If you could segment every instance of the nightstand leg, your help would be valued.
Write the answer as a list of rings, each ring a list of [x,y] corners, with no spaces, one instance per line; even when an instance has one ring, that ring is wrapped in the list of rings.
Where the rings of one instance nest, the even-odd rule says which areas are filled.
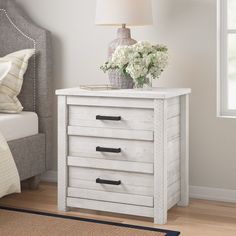
[[[155,100],[154,107],[154,137],[154,223],[159,224],[165,224],[167,221],[167,163],[167,100]]]
[[[66,207],[65,203],[62,207],[62,205],[58,203],[58,210],[61,211],[66,212],[70,210],[68,209],[70,208]]]
[[[179,203],[177,204],[180,206],[188,206],[189,204],[189,95],[183,95],[185,96],[181,96],[181,199]]]
[[[67,131],[68,119],[66,97],[64,96],[59,96],[58,99],[58,209],[62,211],[67,211],[67,205],[66,201],[67,193],[68,177],[67,156],[68,151],[67,148],[68,143],[67,138]]]

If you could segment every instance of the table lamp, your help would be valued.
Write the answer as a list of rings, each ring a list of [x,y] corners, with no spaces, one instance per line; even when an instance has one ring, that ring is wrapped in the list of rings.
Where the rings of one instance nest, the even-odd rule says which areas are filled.
[[[95,21],[96,25],[107,25],[114,26],[118,25],[122,27],[118,29],[117,35],[117,39],[113,40],[109,45],[108,53],[109,59],[117,47],[121,45],[132,45],[137,42],[131,38],[131,33],[129,28],[126,28],[126,26],[139,26],[148,25],[152,24],[152,7],[151,0],[97,0],[96,13],[96,19]]]

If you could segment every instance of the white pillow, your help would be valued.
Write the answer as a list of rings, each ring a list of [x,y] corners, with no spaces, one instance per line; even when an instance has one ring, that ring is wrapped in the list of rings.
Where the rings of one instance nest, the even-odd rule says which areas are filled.
[[[22,112],[23,108],[20,102],[17,97],[20,93],[22,87],[23,81],[23,77],[27,69],[29,59],[34,55],[35,51],[34,49],[27,49],[19,51],[10,54],[4,57],[0,58],[0,68],[2,68],[0,71],[0,112],[5,113],[17,113]]]
[[[4,62],[0,63],[0,84],[1,82],[6,76],[9,72],[11,68],[12,63],[10,62]]]

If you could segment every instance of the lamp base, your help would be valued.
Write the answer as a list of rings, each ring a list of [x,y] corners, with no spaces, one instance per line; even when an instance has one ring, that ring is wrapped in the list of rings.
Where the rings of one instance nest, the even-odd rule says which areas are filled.
[[[110,59],[112,56],[117,47],[119,46],[128,45],[126,46],[132,45],[136,43],[137,43],[137,41],[131,38],[131,32],[129,28],[125,28],[125,26],[122,26],[124,27],[118,29],[117,34],[117,39],[113,40],[109,45],[108,52],[108,58]]]
[[[125,27],[125,25],[122,25],[122,28],[119,28],[117,32],[117,39],[113,40],[109,45],[108,53],[108,57],[109,61],[111,59],[114,52],[118,46],[124,46],[124,45],[128,46],[137,43],[137,41],[131,38],[131,33],[130,29]],[[117,70],[113,70],[109,72],[109,76],[110,84],[115,87],[121,89],[129,89],[133,88],[134,84],[134,83],[131,77],[130,76],[126,76],[121,72]]]

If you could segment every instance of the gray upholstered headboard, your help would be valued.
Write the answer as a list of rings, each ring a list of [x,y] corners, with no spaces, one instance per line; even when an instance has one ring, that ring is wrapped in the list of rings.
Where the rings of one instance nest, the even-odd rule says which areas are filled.
[[[29,48],[36,48],[36,54],[30,61],[28,69],[25,75],[23,87],[19,98],[23,105],[24,110],[37,112],[39,119],[39,127],[40,133],[46,133],[46,144],[47,142],[46,151],[47,155],[46,160],[46,168],[51,169],[52,149],[51,145],[52,143],[52,68],[51,45],[51,40],[50,33],[34,24],[17,5],[14,0],[0,0],[0,57],[19,50]]]

